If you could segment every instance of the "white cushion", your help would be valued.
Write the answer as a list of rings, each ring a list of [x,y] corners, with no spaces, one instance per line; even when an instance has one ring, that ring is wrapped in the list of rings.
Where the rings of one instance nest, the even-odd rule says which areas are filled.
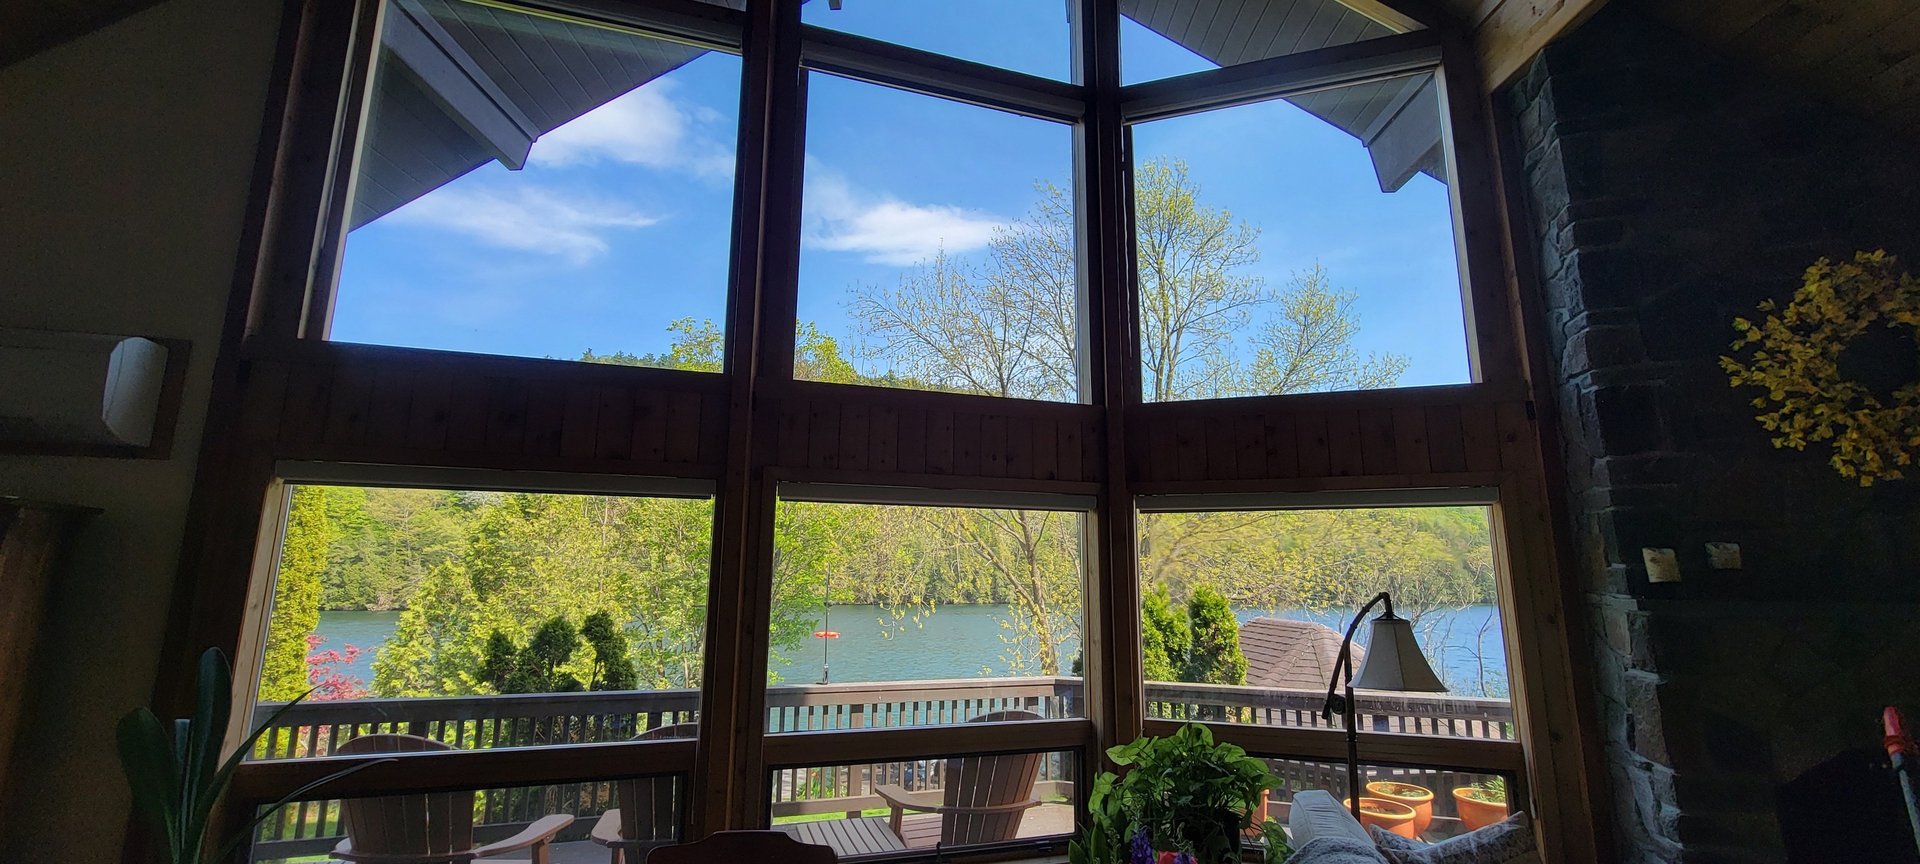
[[[1343,837],[1367,842],[1369,838],[1366,831],[1344,806],[1326,790],[1307,790],[1295,793],[1292,799],[1288,827],[1293,847],[1299,850],[1318,837]]]
[[[1385,831],[1376,826],[1369,827],[1372,838],[1390,864],[1542,864],[1530,820],[1526,813],[1521,812],[1495,824],[1429,845],[1423,844]]]

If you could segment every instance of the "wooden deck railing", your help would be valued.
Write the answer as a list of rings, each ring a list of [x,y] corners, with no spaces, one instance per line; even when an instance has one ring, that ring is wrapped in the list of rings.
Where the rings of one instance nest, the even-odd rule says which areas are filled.
[[[278,720],[251,756],[257,760],[327,756],[347,740],[364,734],[399,733],[426,736],[466,750],[627,740],[651,728],[698,720],[700,695],[694,689],[326,701],[301,704]],[[1023,709],[1051,719],[1082,716],[1082,683],[1072,678],[1032,677],[815,685],[779,685],[768,688],[768,733],[956,724],[993,711]],[[778,772],[772,787],[775,816],[857,811],[876,804],[872,787],[893,782],[912,788],[939,788],[946,761],[932,753],[927,759],[874,765],[794,768]],[[1215,685],[1148,682],[1146,692],[1151,717],[1321,727],[1318,710],[1325,693]],[[1357,708],[1364,728],[1416,734],[1511,739],[1514,731],[1511,704],[1500,700],[1361,693]],[[545,788],[481,791],[477,821],[484,826],[513,826],[555,811],[581,816],[576,833],[583,834],[596,816],[613,806],[610,783],[580,783]],[[315,801],[295,805],[260,826],[254,855],[259,860],[325,852],[339,837],[337,802]],[[1070,796],[1074,770],[1065,756],[1045,760],[1041,779],[1045,790]],[[1339,773],[1302,769],[1298,782],[1317,785]],[[277,704],[258,706],[254,722],[263,722]]]

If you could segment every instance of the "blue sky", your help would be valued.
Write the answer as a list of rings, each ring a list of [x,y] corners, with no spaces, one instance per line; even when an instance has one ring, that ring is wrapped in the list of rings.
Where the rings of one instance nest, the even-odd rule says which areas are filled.
[[[712,52],[539,139],[522,171],[487,164],[349,235],[332,332],[338,340],[529,356],[578,357],[583,350],[654,352],[668,347],[667,322],[682,317],[721,319],[727,278],[740,61]],[[1357,292],[1360,353],[1395,351],[1412,359],[1401,384],[1452,383],[1468,377],[1446,189],[1423,175],[1393,194],[1380,194],[1365,150],[1351,136],[1282,101],[1145,124],[1134,128],[1137,157],[1185,159],[1205,201],[1260,228],[1261,260],[1246,271],[1278,284],[1319,261],[1339,288]],[[993,229],[1023,215],[1035,202],[1035,181],[1071,184],[1071,131],[1068,127],[815,73],[810,83],[805,238],[802,245],[800,315],[853,342],[845,305],[856,285],[888,286],[939,249],[961,260],[980,260]],[[842,12],[809,2],[803,15],[810,22],[1049,77],[1069,78],[1069,33],[1063,3],[1028,0],[931,4],[849,0]],[[1128,21],[1123,42],[1125,78],[1140,81],[1209,68],[1206,61]]]

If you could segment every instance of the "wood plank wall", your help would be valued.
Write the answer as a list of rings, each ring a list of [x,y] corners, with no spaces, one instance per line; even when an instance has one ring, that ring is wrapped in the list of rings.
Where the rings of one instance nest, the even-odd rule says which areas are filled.
[[[964,479],[977,488],[1017,488],[1035,491],[1087,491],[1097,489],[1103,470],[1101,410],[1088,406],[948,394],[794,382],[788,392],[774,400],[779,422],[775,464],[788,476],[832,481],[951,486]]]
[[[252,441],[275,460],[711,478],[719,477],[727,429],[725,378],[716,374],[340,344],[312,344],[249,360],[244,387]],[[1461,385],[1353,393],[1311,394],[1134,406],[1128,422],[1127,480],[1141,494],[1495,485],[1533,431],[1524,394],[1497,385]],[[771,464],[783,478],[859,484],[1091,493],[1106,481],[1104,410],[1093,406],[794,381],[755,406],[778,419]]]
[[[1499,472],[1513,468],[1508,450],[1531,434],[1531,427],[1500,422],[1507,415],[1525,422],[1528,408],[1522,394],[1489,385],[1465,385],[1358,393],[1318,394],[1138,406],[1130,418],[1129,474],[1142,494],[1265,490],[1376,489],[1485,485],[1499,481]]]
[[[726,429],[725,378],[716,374],[337,344],[311,344],[294,351],[250,360],[245,385],[246,414],[260,427],[249,437],[269,448],[273,459],[710,478],[719,474]]]

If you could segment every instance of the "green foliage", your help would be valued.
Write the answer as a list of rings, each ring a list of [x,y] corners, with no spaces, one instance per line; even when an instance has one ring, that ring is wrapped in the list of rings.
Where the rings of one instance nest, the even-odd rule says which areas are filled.
[[[1144,832],[1155,851],[1187,851],[1200,864],[1227,864],[1240,861],[1241,831],[1253,826],[1252,816],[1264,792],[1281,782],[1264,761],[1248,755],[1238,745],[1215,743],[1209,730],[1201,724],[1188,724],[1168,738],[1144,738],[1106,751],[1112,762],[1129,770],[1117,779],[1103,773],[1089,799],[1092,831],[1082,831],[1088,864],[1123,861],[1127,844],[1136,832]]]
[[[1240,648],[1238,624],[1226,597],[1212,587],[1203,586],[1193,591],[1188,600],[1187,611],[1192,640],[1182,680],[1198,683],[1240,685],[1246,682],[1247,662]]]
[[[1143,597],[1142,635],[1143,639],[1143,661],[1146,681],[1179,681],[1186,668],[1193,643],[1193,635],[1185,612],[1175,608],[1169,589],[1163,584],[1146,593]]]
[[[260,698],[264,701],[289,701],[309,688],[307,662],[308,647],[306,639],[317,623],[321,597],[321,576],[326,567],[327,555],[333,532],[328,519],[326,493],[322,487],[295,486],[291,492],[260,677]]]
[[[210,648],[200,657],[193,719],[175,719],[170,728],[145,706],[123,716],[117,727],[117,745],[136,815],[146,823],[151,843],[160,844],[167,864],[199,864],[229,860],[235,849],[249,837],[253,828],[287,803],[333,781],[386,760],[376,760],[337,772],[299,787],[229,832],[225,838],[209,836],[216,806],[225,793],[234,771],[268,728],[307,694],[299,692],[255,729],[225,761],[220,760],[221,741],[231,717],[231,673],[221,652]]]
[[[581,635],[593,653],[593,670],[588,687],[593,690],[629,690],[635,687],[637,680],[631,660],[627,656],[628,648],[625,638],[618,632],[611,615],[601,610],[588,616],[581,627]]]
[[[463,504],[471,525],[463,548],[426,575],[374,663],[374,691],[385,696],[459,695],[502,691],[505,647],[532,644],[539,629],[557,617],[576,622],[604,612],[616,637],[625,641],[636,688],[698,687],[705,623],[712,515],[711,501],[702,500],[521,493],[470,493]],[[548,648],[535,679],[560,686],[596,680],[596,656],[612,657],[614,645],[608,639],[600,651],[561,650],[553,632],[541,643]],[[533,687],[526,680],[510,687]]]
[[[1842,477],[1856,478],[1861,486],[1901,478],[1920,450],[1920,380],[1914,380],[1913,344],[1920,327],[1920,279],[1901,269],[1897,258],[1880,250],[1857,252],[1851,261],[1818,260],[1803,273],[1802,284],[1784,309],[1769,299],[1757,307],[1765,316],[1757,323],[1736,317],[1733,351],[1745,353],[1745,360],[1723,355],[1719,362],[1733,386],[1752,386],[1766,391],[1750,403],[1764,412],[1754,418],[1771,433],[1774,447],[1803,450],[1811,443],[1831,441],[1829,463]]]

